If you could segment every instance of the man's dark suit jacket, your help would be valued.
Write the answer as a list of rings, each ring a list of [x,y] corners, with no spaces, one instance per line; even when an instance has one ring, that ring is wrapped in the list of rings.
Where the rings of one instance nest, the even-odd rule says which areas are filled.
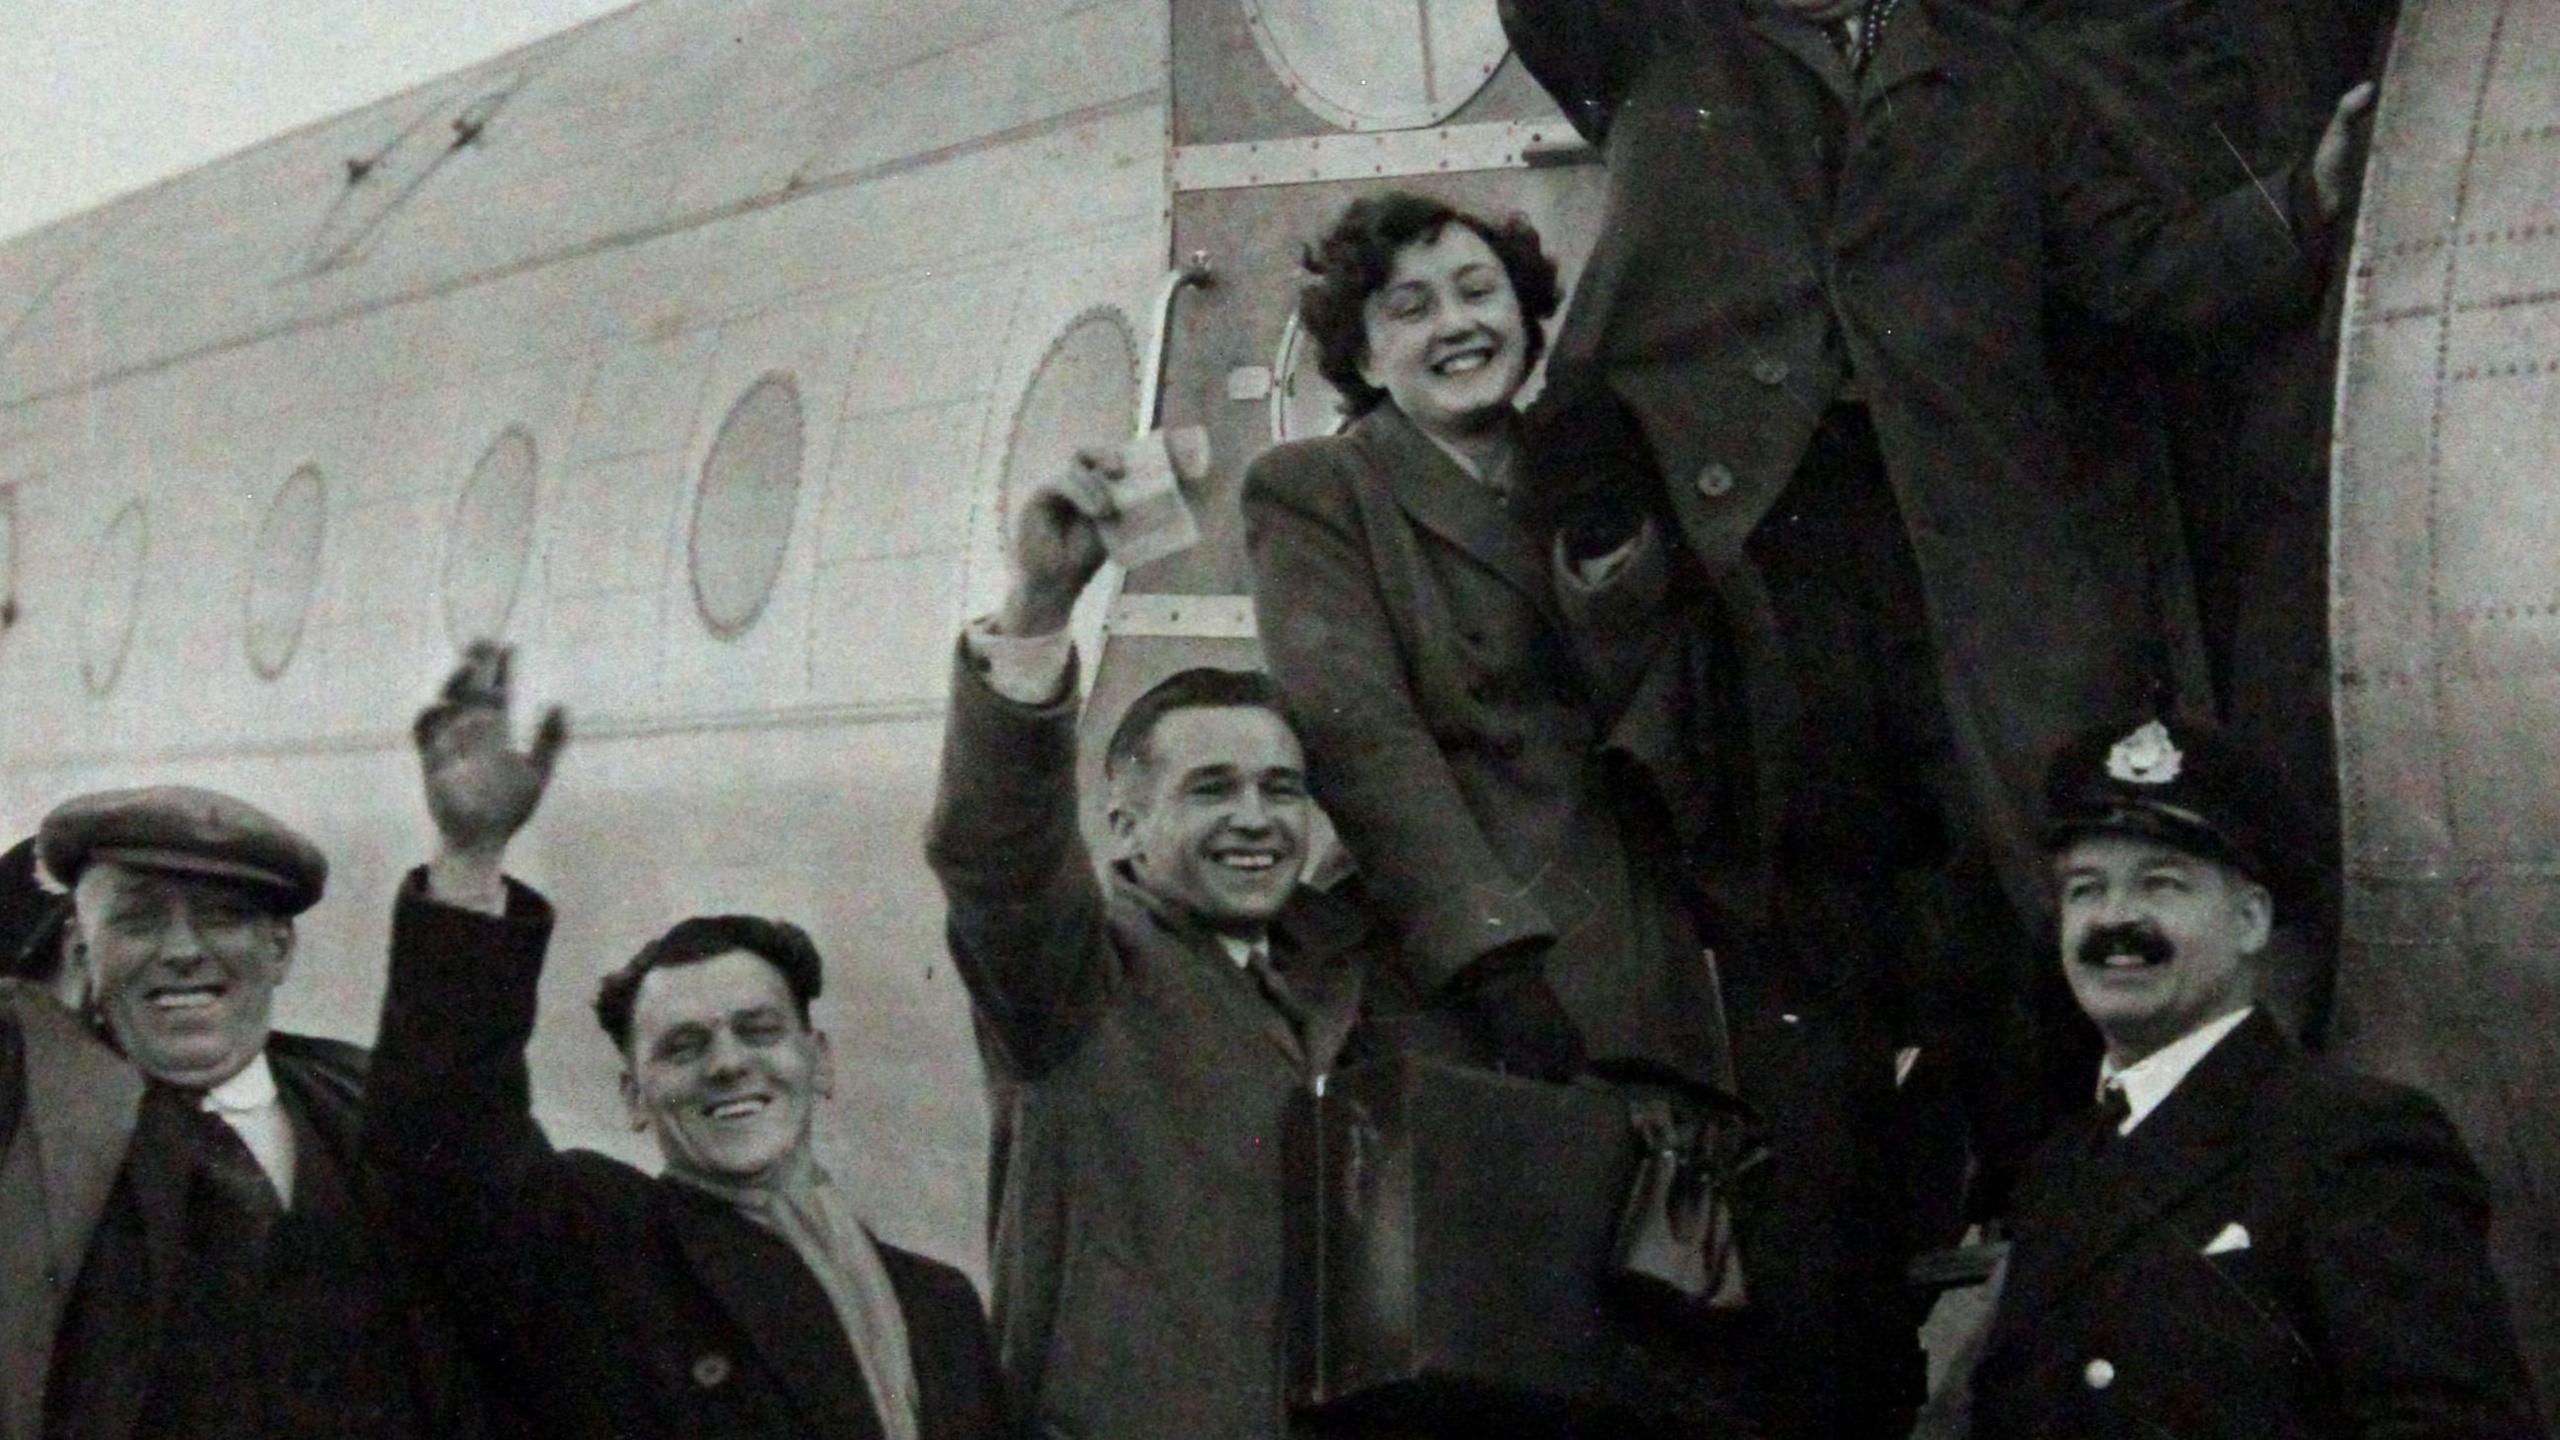
[[[1266,1440],[1289,1432],[1282,1390],[1282,1121],[1291,1096],[1333,1065],[1352,1027],[1370,958],[1367,917],[1303,889],[1273,925],[1273,958],[1309,1019],[1296,1027],[1209,934],[1117,876],[1106,890],[1079,835],[1075,784],[1076,714],[1072,699],[1036,709],[1003,699],[965,659],[958,668],[927,855],[948,896],[951,955],[972,996],[999,1112],[994,1226],[995,1315],[1007,1378],[1035,1434],[1076,1440]]]
[[[539,894],[511,882],[504,919],[433,903],[413,876],[394,912],[390,981],[377,1048],[365,1144],[397,1183],[398,1221],[427,1261],[427,1273],[494,1385],[546,1440],[818,1436],[860,1440],[880,1435],[874,1403],[827,1294],[787,1244],[715,1197],[587,1151],[554,1152],[533,1120],[524,1051],[534,1025],[539,976],[554,917]],[[906,1317],[926,1440],[978,1440],[1003,1434],[994,1365],[977,1296],[965,1276],[932,1260],[883,1244],[881,1253]]]
[[[1633,411],[1661,469],[1659,505],[1737,605],[1750,579],[1743,546],[1793,479],[1815,430],[1852,378],[1867,407],[1923,585],[1963,769],[2019,905],[2041,903],[2035,820],[2043,763],[2070,734],[2148,701],[2165,646],[2151,546],[2167,496],[2128,492],[2075,464],[2040,333],[2050,298],[2066,297],[2106,320],[2202,335],[2266,305],[2310,305],[2321,230],[2304,166],[2178,212],[2131,168],[1988,3],[1904,0],[1863,76],[1853,81],[1820,29],[1742,0],[1503,0],[1504,21],[1525,64],[1605,154],[1612,178],[1606,223],[1552,347],[1548,410],[1605,392]]]
[[[2542,1435],[2504,1300],[2487,1258],[2488,1203],[2483,1182],[2440,1109],[2415,1090],[2357,1075],[2294,1051],[2261,1010],[2228,1035],[2132,1133],[2091,1146],[2091,1126],[2067,1127],[2040,1155],[2020,1188],[2008,1277],[1974,1380],[1974,1440],[2103,1440],[2175,1436],[2182,1440],[2343,1440],[2352,1437],[2524,1440]]]
[[[40,992],[12,983],[0,987],[0,1209],[10,1254],[0,1268],[0,1333],[6,1336],[0,1438],[27,1440],[44,1433],[117,1438],[177,1424],[197,1435],[316,1440],[477,1435],[482,1419],[476,1384],[462,1363],[450,1332],[418,1294],[384,1226],[384,1195],[359,1161],[358,1133],[366,1079],[366,1053],[338,1040],[271,1034],[265,1052],[297,1144],[295,1199],[270,1236],[264,1265],[234,1275],[262,1309],[250,1355],[200,1353],[228,1341],[229,1317],[200,1334],[186,1323],[204,1280],[188,1253],[190,1173],[185,1144],[137,1071]],[[172,1334],[194,1334],[189,1353],[164,1354]],[[155,1393],[154,1379],[183,1393]]]

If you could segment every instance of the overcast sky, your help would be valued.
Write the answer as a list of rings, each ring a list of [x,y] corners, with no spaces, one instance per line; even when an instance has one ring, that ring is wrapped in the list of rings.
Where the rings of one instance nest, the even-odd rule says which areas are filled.
[[[228,154],[289,128],[344,111],[631,3],[627,0],[0,0],[0,190],[0,237],[8,237]]]

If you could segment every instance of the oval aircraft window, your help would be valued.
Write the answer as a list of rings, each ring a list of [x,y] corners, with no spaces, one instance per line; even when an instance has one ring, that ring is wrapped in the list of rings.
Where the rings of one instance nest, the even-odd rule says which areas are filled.
[[[246,647],[253,670],[263,678],[273,680],[284,672],[298,648],[318,574],[325,534],[326,500],[323,478],[317,466],[306,464],[293,472],[271,502],[253,548],[246,600]]]
[[[1101,307],[1078,314],[1055,339],[1034,372],[1018,404],[1008,438],[1000,481],[996,536],[1001,547],[1011,536],[1019,499],[1041,481],[1065,470],[1079,449],[1125,445],[1136,429],[1138,408],[1137,347],[1129,323],[1116,308]],[[1102,619],[1116,590],[1116,567],[1108,567],[1102,581],[1089,586],[1069,627],[1087,661],[1085,674],[1093,674]]]
[[[760,615],[780,574],[792,533],[803,469],[804,418],[800,393],[791,375],[776,370],[758,379],[731,408],[704,460],[690,538],[691,577],[698,609],[711,632],[725,639],[744,633]]]
[[[1334,125],[1351,130],[1405,129],[1441,123],[1475,96],[1510,51],[1493,0],[1243,0],[1252,36],[1274,73],[1301,104]]]
[[[533,438],[520,426],[509,426],[489,445],[466,483],[448,527],[442,589],[447,634],[457,646],[501,634],[512,612],[531,550],[537,502],[538,455]]]
[[[1274,368],[1275,379],[1269,402],[1274,443],[1299,438],[1333,435],[1347,424],[1340,392],[1318,372],[1316,347],[1309,340],[1294,313],[1285,326]]]
[[[84,682],[93,695],[106,696],[117,683],[139,614],[140,591],[150,538],[143,502],[137,498],[121,509],[92,546],[83,598],[80,643]]]

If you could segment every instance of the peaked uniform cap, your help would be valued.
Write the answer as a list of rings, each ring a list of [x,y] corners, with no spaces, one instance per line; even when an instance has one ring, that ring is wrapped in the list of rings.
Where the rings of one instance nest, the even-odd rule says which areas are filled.
[[[44,866],[65,885],[75,885],[88,864],[102,860],[149,872],[220,881],[248,888],[269,899],[279,915],[294,916],[310,908],[324,893],[328,862],[312,842],[279,820],[247,802],[219,792],[188,786],[160,786],[91,793],[65,802],[46,817],[39,831],[39,849]]]
[[[2103,726],[2085,732],[2058,751],[2047,773],[2044,842],[2050,852],[2094,832],[2128,834],[2159,841],[2236,868],[2283,899],[2300,893],[2302,861],[2291,849],[2302,834],[2279,775],[2259,757],[2208,721],[2157,715]]]

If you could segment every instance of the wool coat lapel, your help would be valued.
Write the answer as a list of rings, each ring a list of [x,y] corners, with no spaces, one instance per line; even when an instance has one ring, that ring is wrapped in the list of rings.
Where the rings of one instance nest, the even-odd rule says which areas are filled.
[[[1757,35],[1804,68],[1821,81],[1833,100],[1845,107],[1852,103],[1851,85],[1853,81],[1846,64],[1829,38],[1812,22],[1786,15],[1767,6],[1745,6],[1745,24]]]
[[[1345,954],[1365,941],[1368,931],[1367,917],[1321,893],[1304,889],[1274,925],[1275,962],[1308,1012],[1303,1044],[1310,1074],[1331,1070],[1357,1021],[1365,985],[1365,975],[1357,963],[1344,963]]]
[[[1361,987],[1358,970],[1335,963],[1339,956],[1365,939],[1365,925],[1318,894],[1303,889],[1270,927],[1274,964],[1309,1017],[1305,1034],[1264,994],[1259,980],[1209,932],[1181,916],[1137,885],[1125,871],[1115,871],[1113,889],[1118,906],[1154,933],[1154,950],[1164,959],[1169,982],[1190,988],[1204,1003],[1276,1048],[1301,1073],[1312,1075],[1328,1069],[1356,1023]]]
[[[2116,1138],[2095,1155],[2052,1173],[2045,1182],[2054,1186],[2042,1236],[2022,1234],[2003,1306],[2003,1331],[2032,1325],[2036,1316],[2071,1291],[2075,1282],[2142,1232],[2145,1227],[2208,1184],[2234,1170],[2246,1157],[2246,1123],[2255,1089],[2284,1058],[2285,1042],[2260,1011],[2208,1052],[2184,1080],[2131,1134]],[[2211,1236],[2197,1236],[2199,1249]]]
[[[671,1180],[660,1181],[658,1202],[694,1273],[754,1343],[764,1363],[807,1418],[810,1435],[880,1436],[876,1409],[851,1346],[835,1316],[831,1299],[788,1244],[741,1216],[724,1201]]]
[[[1551,624],[1562,630],[1564,621],[1554,596],[1548,566],[1528,531],[1509,512],[1502,494],[1470,475],[1390,404],[1383,403],[1360,422],[1354,433],[1373,451],[1375,471],[1385,478],[1400,507],[1423,526],[1518,589]]]
[[[1953,74],[1964,59],[1934,22],[1927,0],[1902,0],[1887,26],[1882,48],[1871,58],[1860,85],[1861,104],[1870,111],[1890,104],[1893,93],[1905,85],[1927,77]]]
[[[1135,883],[1125,871],[1115,872],[1114,899],[1123,916],[1122,933],[1147,932],[1157,983],[1178,986],[1194,995],[1198,1003],[1278,1050],[1293,1067],[1303,1065],[1304,1053],[1292,1023],[1262,994],[1258,980],[1243,966],[1238,965],[1211,933],[1194,925]]]
[[[29,1004],[18,1012],[29,1031],[22,1121],[34,1138],[53,1264],[62,1275],[76,1275],[119,1172],[117,1163],[101,1163],[100,1156],[126,1156],[136,1129],[146,1083],[131,1064],[92,1037],[72,1016],[47,1004]],[[155,1247],[155,1263],[174,1252]],[[168,1229],[167,1245],[174,1247],[174,1227]]]

